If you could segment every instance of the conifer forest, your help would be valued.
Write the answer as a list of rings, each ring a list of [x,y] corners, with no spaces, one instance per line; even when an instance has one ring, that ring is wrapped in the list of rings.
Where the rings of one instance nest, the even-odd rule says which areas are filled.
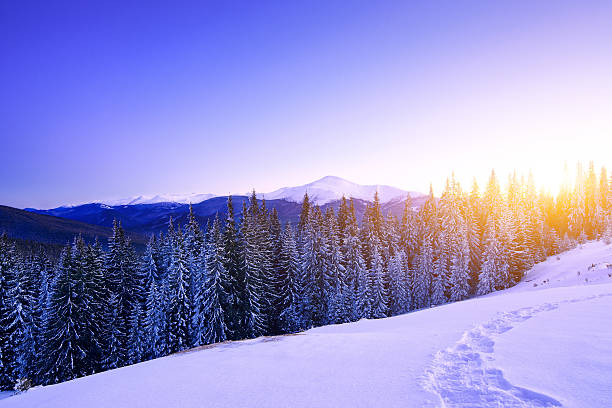
[[[536,189],[534,179],[511,176],[502,183],[493,172],[482,191],[476,183],[467,190],[451,177],[441,195],[435,197],[432,190],[424,206],[414,208],[408,197],[401,219],[382,213],[377,195],[373,197],[362,218],[357,219],[351,198],[343,199],[337,212],[330,208],[323,212],[305,194],[298,225],[282,224],[277,214],[253,196],[238,218],[235,214],[231,197],[227,201],[227,216],[218,217],[208,225],[199,225],[192,213],[187,225],[177,225],[169,218],[167,232],[151,236],[144,253],[138,253],[117,221],[108,243],[87,243],[77,235],[56,260],[39,250],[20,250],[4,235],[0,240],[0,389],[12,390],[19,381],[48,385],[144,361],[212,343],[294,333],[318,326],[393,316],[507,288],[518,282],[525,271],[544,259],[596,238],[612,239],[612,195],[606,170],[596,171],[592,163],[586,171],[579,168],[572,186],[566,183],[556,196]]]

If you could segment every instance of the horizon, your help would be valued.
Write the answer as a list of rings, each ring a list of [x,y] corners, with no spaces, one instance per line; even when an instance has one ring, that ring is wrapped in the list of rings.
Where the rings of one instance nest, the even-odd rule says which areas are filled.
[[[612,0],[419,1],[315,0],[298,1],[59,1],[0,2],[0,138],[0,405],[15,408],[114,407],[289,406],[293,407],[414,406],[611,406],[612,325],[612,89]]]
[[[335,178],[361,186],[393,187],[409,193],[413,193],[425,195],[429,195],[429,188],[421,190],[411,189],[383,183],[362,184],[341,176],[328,174],[306,183],[298,185],[289,185],[278,187],[273,190],[265,192],[259,191],[253,188],[245,192],[215,193],[208,191],[178,192],[160,192],[148,194],[134,194],[129,196],[100,198],[89,201],[63,203],[47,208],[28,206],[14,208],[43,210],[64,207],[75,207],[87,204],[100,204],[112,206],[127,205],[133,205],[129,203],[123,203],[123,201],[141,199],[149,200],[159,196],[179,196],[177,200],[161,201],[153,202],[174,202],[186,204],[196,204],[212,198],[234,196],[248,196],[254,191],[258,197],[265,198],[265,194],[270,194],[288,188],[294,188],[316,183],[330,177]],[[577,182],[576,173],[579,167],[585,174],[590,163],[594,165],[595,172],[598,176],[602,168],[608,170],[607,166],[603,165],[599,166],[591,160],[585,163],[577,161],[572,167],[565,163],[554,185],[549,185],[539,182],[536,176],[530,171],[525,173],[514,170],[502,175],[494,168],[485,174],[481,174],[480,177],[456,175],[453,170],[442,182],[436,183],[430,182],[429,186],[433,189],[434,196],[439,197],[444,190],[444,185],[453,176],[464,191],[470,191],[475,180],[482,195],[493,171],[503,192],[507,189],[510,176],[516,175],[518,179],[526,181],[531,174],[534,179],[536,191],[556,197],[564,186],[571,188]],[[212,196],[196,202],[185,202],[181,196],[190,196],[204,195]],[[612,172],[609,176],[612,180]]]
[[[612,164],[607,154],[612,132],[609,114],[612,109],[612,44],[606,39],[612,37],[612,5],[604,2],[591,4],[514,2],[507,4],[441,2],[436,4],[358,3],[348,9],[341,3],[238,5],[210,3],[174,8],[156,2],[145,10],[124,4],[119,14],[111,2],[92,6],[68,2],[32,7],[14,2],[0,5],[2,48],[8,63],[0,67],[0,80],[6,95],[1,104],[5,155],[1,168],[0,203],[16,207],[49,208],[63,204],[129,196],[191,191],[218,194],[248,190],[267,191],[309,183],[321,174],[334,174],[360,184],[382,184],[415,191],[441,190],[453,170],[465,186],[474,177],[485,181],[492,168],[502,177],[516,170],[526,175],[531,169],[538,184],[554,192],[559,184],[563,163],[594,161],[609,168]]]
[[[254,189],[243,193],[238,192],[223,194],[219,194],[208,192],[175,192],[151,194],[137,194],[125,197],[118,197],[102,198],[84,202],[68,203],[63,203],[54,207],[42,208],[27,206],[20,209],[27,209],[31,208],[39,210],[43,210],[64,207],[75,207],[88,204],[99,204],[112,206],[127,205],[133,205],[130,203],[118,203],[129,199],[133,200],[142,198],[149,200],[159,196],[211,195],[212,196],[197,202],[183,202],[184,200],[167,201],[168,202],[175,202],[185,204],[196,204],[212,198],[234,196],[249,196],[254,190],[258,197],[265,198],[265,194],[271,194],[283,189],[301,187],[318,182],[330,177],[335,178],[362,186],[390,187],[399,189],[409,193],[428,195],[429,189],[421,191],[381,183],[371,184],[361,184],[340,176],[330,175],[326,175],[308,183],[292,186],[283,186],[267,192],[261,192]],[[457,183],[462,187],[463,191],[470,191],[473,181],[476,180],[481,194],[483,193],[492,171],[495,173],[503,193],[506,189],[508,184],[508,177],[515,173],[520,181],[522,179],[527,180],[529,173],[525,174],[514,171],[504,175],[500,174],[493,168],[486,177],[477,178],[473,177],[471,183],[461,182],[462,178],[456,178]],[[551,188],[540,184],[534,176],[536,191],[545,193],[556,197],[559,193],[563,183],[563,177],[568,179],[564,181],[571,187],[576,181],[575,172],[571,171],[566,164],[564,169],[568,170],[568,174],[559,178],[559,183]],[[578,162],[575,167],[580,167],[585,173],[587,170],[588,163]],[[443,187],[438,190],[434,189],[434,196],[439,197],[443,191]],[[595,164],[595,171],[598,175],[602,167],[608,169],[604,166],[598,167]],[[452,174],[445,178],[445,182],[455,175],[453,171]],[[157,201],[152,203],[165,202],[165,201]],[[430,183],[433,189],[434,183]]]

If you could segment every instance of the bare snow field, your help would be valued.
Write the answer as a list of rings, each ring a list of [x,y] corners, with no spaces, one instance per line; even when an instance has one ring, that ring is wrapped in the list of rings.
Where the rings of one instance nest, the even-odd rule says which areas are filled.
[[[599,407],[612,406],[612,247],[599,242],[590,243],[536,265],[518,286],[494,294],[390,318],[316,328],[300,334],[224,343],[166,357],[47,387],[38,387],[23,394],[0,400],[0,407],[54,408],[67,407],[147,407],[437,407]]]

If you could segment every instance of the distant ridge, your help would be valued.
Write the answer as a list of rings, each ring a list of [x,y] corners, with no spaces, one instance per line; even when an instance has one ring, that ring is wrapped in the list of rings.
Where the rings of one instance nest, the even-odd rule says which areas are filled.
[[[310,199],[317,205],[322,205],[339,200],[344,196],[347,198],[352,198],[369,201],[372,201],[376,192],[378,192],[380,202],[385,203],[397,199],[405,199],[409,194],[412,198],[424,195],[416,192],[411,192],[387,185],[361,185],[336,176],[327,176],[310,183],[295,187],[285,187],[274,191],[270,193],[258,194],[258,198],[275,199],[282,199],[293,202],[301,203],[306,192],[308,193]]]
[[[343,196],[372,202],[375,192],[378,192],[380,202],[385,203],[396,199],[403,200],[409,195],[413,198],[425,195],[418,192],[404,190],[386,185],[361,185],[339,177],[330,175],[304,185],[292,187],[284,187],[268,193],[257,193],[257,197],[269,200],[284,200],[296,203],[301,203],[307,191],[312,202],[318,205],[324,205],[341,199]],[[50,209],[79,207],[88,204],[96,204],[102,207],[110,207],[166,203],[183,204],[198,204],[210,199],[223,196],[207,193],[189,193],[187,194],[169,194],[141,195],[118,199],[98,200],[90,203],[72,204]],[[29,211],[39,211],[42,209],[25,208]],[[245,194],[235,194],[239,196],[244,195],[249,197],[250,193]]]
[[[282,223],[298,223],[304,193],[307,191],[312,202],[325,210],[329,207],[338,210],[342,196],[354,199],[356,217],[360,223],[367,204],[373,201],[374,195],[378,191],[382,214],[390,213],[401,219],[407,196],[410,195],[413,207],[421,207],[428,197],[422,193],[411,192],[385,185],[360,185],[338,177],[328,176],[302,186],[282,188],[270,193],[258,194],[258,199],[265,198],[269,210],[275,209]],[[189,203],[163,201],[150,203],[140,203],[140,201],[153,200],[172,197],[184,199],[189,195],[157,195],[147,199],[141,197],[131,201],[117,201],[123,204],[113,205],[98,203],[91,203],[74,206],[63,206],[46,210],[27,208],[25,212],[50,215],[106,228],[96,234],[104,236],[115,220],[120,221],[126,230],[140,236],[146,236],[166,230],[171,216],[175,225],[183,225],[188,222],[189,212]],[[192,211],[198,222],[204,225],[213,221],[218,214],[222,220],[227,211],[227,196],[215,196],[197,203],[196,198],[204,195],[191,195]],[[233,195],[234,212],[237,218],[241,219],[243,204],[248,203],[249,194]]]
[[[8,237],[19,240],[37,242],[45,244],[62,245],[71,243],[75,236],[80,235],[88,242],[92,242],[97,238],[104,246],[106,243],[106,239],[111,236],[112,232],[110,228],[104,226],[91,224],[79,221],[46,214],[40,214],[6,206],[0,205],[0,234],[6,233]],[[146,242],[144,236],[136,233],[128,233],[133,242],[138,246],[142,246]]]

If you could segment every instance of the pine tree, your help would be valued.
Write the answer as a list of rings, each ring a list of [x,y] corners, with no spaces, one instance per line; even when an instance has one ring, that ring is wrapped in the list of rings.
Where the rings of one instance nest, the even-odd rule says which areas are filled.
[[[409,283],[407,278],[406,267],[403,257],[404,257],[403,253],[398,251],[391,259],[389,263],[390,287],[390,315],[396,315],[407,312],[410,307]]]
[[[408,264],[412,264],[417,256],[419,243],[418,242],[418,223],[416,213],[412,206],[412,201],[410,195],[408,195],[405,202],[399,234],[400,234],[399,240],[401,249],[402,247],[407,257],[406,261]]]
[[[33,318],[34,326],[34,354],[36,357],[32,371],[32,384],[40,384],[44,382],[41,364],[40,363],[44,354],[45,344],[45,329],[47,325],[47,313],[49,309],[49,295],[50,283],[52,279],[52,272],[53,264],[43,251],[36,258],[35,264],[32,269],[32,273],[36,274],[38,279],[36,284],[38,291],[35,301]]]
[[[104,340],[105,352],[102,364],[103,369],[106,370],[114,369],[122,366],[121,356],[122,352],[121,348],[122,339],[126,337],[128,334],[122,331],[126,329],[124,324],[122,324],[120,316],[120,308],[119,295],[111,292],[110,297],[107,303],[107,308],[104,315],[104,321],[106,329],[104,333]]]
[[[107,299],[115,299],[117,303],[114,307],[116,307],[117,316],[115,322],[118,327],[112,328],[105,323],[104,327],[108,330],[114,330],[118,337],[115,351],[119,354],[115,357],[120,367],[129,361],[128,345],[132,311],[135,303],[142,300],[142,285],[139,281],[137,272],[139,268],[136,255],[129,239],[120,224],[115,220],[113,228],[113,233],[109,240],[105,264],[106,273],[105,290],[108,294]],[[109,353],[109,344],[105,344],[105,355]],[[112,307],[107,304],[107,308]],[[108,332],[105,337],[109,337]]]
[[[484,222],[482,218],[481,200],[479,192],[479,188],[475,179],[468,200],[468,211],[466,219],[467,223],[467,231],[470,255],[470,261],[469,265],[470,273],[470,282],[473,291],[478,281],[478,274],[480,270],[480,262],[482,254],[482,247],[481,243],[482,239],[482,235],[484,228]]]
[[[343,201],[340,214],[344,219],[341,224],[345,225],[340,231],[342,238],[342,257],[344,264],[344,277],[343,281],[344,289],[344,315],[346,320],[350,321],[354,321],[367,316],[369,313],[369,303],[367,297],[367,291],[368,285],[365,264],[362,254],[362,247],[360,239],[359,228],[355,214],[354,202],[351,198],[349,207],[346,205],[346,201]]]
[[[15,273],[15,269],[17,265],[17,255],[14,245],[10,243],[6,235],[2,234],[0,237],[0,390],[12,390],[15,382],[15,356],[14,343],[12,340],[16,336],[10,326],[11,321],[10,316],[13,312],[14,308],[14,289],[11,284],[11,276]]]
[[[268,329],[266,311],[268,306],[267,302],[264,271],[268,267],[265,263],[268,258],[268,253],[263,254],[259,251],[264,250],[259,229],[259,207],[253,191],[249,207],[243,212],[244,216],[241,227],[241,234],[244,239],[244,267],[250,314],[250,329],[246,337],[255,337],[260,336],[266,333]]]
[[[227,327],[226,322],[227,316],[223,308],[222,300],[228,296],[224,291],[226,286],[222,282],[223,277],[227,276],[224,266],[226,262],[222,245],[222,237],[218,218],[216,218],[211,228],[208,232],[208,237],[206,241],[205,263],[206,269],[202,298],[203,327],[202,336],[200,340],[201,344],[208,344],[216,342],[221,342],[227,340]]]
[[[447,253],[439,247],[433,252],[436,254],[434,259],[433,268],[433,273],[431,279],[431,286],[430,301],[431,305],[439,305],[447,302],[446,292],[448,284],[447,280],[448,270],[448,262]],[[442,238],[445,238],[445,235],[441,235]]]
[[[188,256],[188,265],[190,281],[189,282],[189,303],[191,306],[189,320],[190,318],[190,345],[193,347],[199,345],[200,331],[201,324],[200,321],[202,314],[200,308],[202,304],[200,298],[202,292],[203,278],[204,280],[203,271],[204,262],[202,249],[204,245],[204,236],[194,214],[192,205],[190,203],[188,222],[185,228],[185,246]]]
[[[175,247],[169,272],[168,281],[168,296],[170,300],[167,306],[168,334],[168,352],[173,353],[186,349],[189,345],[191,316],[191,305],[189,302],[189,285],[190,279],[188,265],[188,255],[185,246],[184,236],[180,230],[176,233],[175,242]]]
[[[72,270],[71,279],[74,285],[75,306],[77,313],[75,318],[78,334],[79,348],[85,351],[86,355],[84,356],[77,376],[92,374],[102,369],[104,329],[102,324],[106,305],[107,292],[105,288],[104,254],[101,246],[97,240],[93,246],[86,245],[83,239],[79,236],[75,240],[71,250],[72,256]]]
[[[158,284],[159,280],[158,263],[156,260],[156,252],[158,248],[156,244],[155,236],[151,236],[146,248],[141,265],[141,274],[146,295],[143,310],[143,331],[144,341],[143,354],[142,359],[146,360],[158,357],[165,354],[165,338],[167,337],[164,333],[165,321],[163,291],[163,287]]]
[[[469,271],[469,263],[470,259],[468,238],[467,233],[467,225],[462,224],[458,232],[457,241],[453,242],[454,248],[451,261],[449,285],[450,294],[449,298],[450,302],[462,300],[468,297],[470,288],[469,283],[470,276]]]
[[[386,317],[387,313],[387,297],[384,285],[384,266],[382,257],[377,244],[374,244],[373,249],[372,260],[370,270],[369,286],[370,290],[368,294],[371,301],[370,318],[379,318]]]
[[[269,311],[270,319],[270,334],[276,335],[284,333],[284,323],[282,318],[282,314],[289,304],[287,293],[289,290],[289,278],[287,270],[281,268],[283,232],[280,220],[275,207],[270,214],[269,221],[269,239],[271,251],[271,268],[269,276],[269,286],[268,290],[271,298],[271,307]]]
[[[323,246],[324,254],[324,268],[323,272],[325,297],[327,301],[326,307],[327,311],[326,322],[331,323],[338,323],[343,322],[344,297],[345,293],[342,284],[345,280],[345,271],[344,262],[340,247],[339,233],[337,228],[335,214],[330,206],[325,215],[323,235],[325,236],[325,245]]]
[[[610,209],[610,204],[612,199],[612,195],[610,191],[610,186],[607,171],[605,167],[602,167],[599,180],[600,184],[599,189],[599,198],[600,200],[599,205],[605,217]]]
[[[235,221],[233,205],[231,196],[229,196],[227,206],[227,217],[225,221],[225,227],[222,236],[222,246],[225,264],[223,269],[225,273],[221,278],[221,281],[224,286],[224,296],[220,298],[221,306],[226,314],[225,319],[227,330],[226,334],[228,339],[235,340],[249,337],[252,331],[252,323],[244,264],[244,237],[239,236]]]
[[[609,216],[606,221],[606,225],[603,234],[603,240],[606,245],[610,245],[612,242],[612,216]]]
[[[131,311],[130,330],[128,348],[128,364],[135,364],[143,361],[145,354],[145,343],[146,339],[144,329],[144,314],[139,303],[136,303]]]
[[[279,303],[285,307],[280,315],[283,331],[290,333],[300,330],[303,324],[302,297],[302,288],[300,284],[301,278],[300,272],[299,255],[295,238],[295,234],[290,223],[287,223],[281,235],[281,246],[279,264],[279,272],[283,278],[279,293]]]
[[[20,379],[32,379],[35,371],[33,366],[35,361],[34,346],[34,333],[33,310],[35,299],[33,295],[33,286],[30,280],[31,276],[28,272],[27,260],[20,256],[15,266],[9,270],[5,277],[7,285],[13,296],[3,314],[2,324],[7,328],[6,332],[13,356],[7,367],[14,382]]]
[[[44,370],[45,383],[50,384],[73,379],[83,374],[82,369],[82,364],[86,354],[79,340],[81,311],[77,307],[81,303],[77,292],[76,269],[72,255],[71,247],[66,247],[62,253],[50,294],[48,318],[48,325],[46,329],[46,342]]]
[[[298,230],[300,266],[299,267],[299,284],[301,288],[300,295],[300,312],[301,320],[300,325],[303,330],[312,327],[315,319],[315,301],[315,295],[318,291],[315,279],[319,271],[318,266],[316,232],[310,215],[307,216],[303,214],[299,216],[301,220],[308,220],[302,225],[303,231]],[[306,205],[302,208],[308,208]]]
[[[481,263],[481,268],[478,285],[477,294],[482,295],[495,291],[498,280],[497,275],[499,272],[497,268],[500,248],[499,250],[499,243],[497,240],[492,217],[490,217],[486,224],[485,243],[485,250],[483,254],[483,259]]]
[[[413,285],[412,289],[413,297],[413,304],[415,309],[427,307],[431,306],[430,290],[433,274],[433,250],[430,238],[425,238],[416,259],[413,275]]]

